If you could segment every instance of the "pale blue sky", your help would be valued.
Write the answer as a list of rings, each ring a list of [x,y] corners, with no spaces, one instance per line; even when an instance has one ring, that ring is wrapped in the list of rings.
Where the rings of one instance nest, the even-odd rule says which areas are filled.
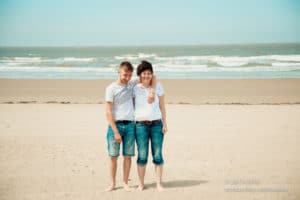
[[[210,0],[206,1],[196,0],[153,0],[149,1],[133,0],[112,0],[108,1],[96,0],[87,0],[83,1],[73,0],[0,0],[0,46],[69,46],[92,45],[167,45],[190,44],[217,44],[240,43],[267,43],[300,42],[300,0]]]

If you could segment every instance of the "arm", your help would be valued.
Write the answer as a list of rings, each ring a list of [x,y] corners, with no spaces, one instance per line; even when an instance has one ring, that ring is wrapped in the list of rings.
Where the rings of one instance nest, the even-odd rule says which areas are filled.
[[[113,130],[116,143],[117,142],[121,142],[122,140],[121,136],[118,130],[114,119],[112,113],[112,102],[106,102],[106,116],[108,121],[110,125]]]
[[[155,99],[155,91],[157,83],[157,80],[155,75],[153,75],[153,77],[150,84],[151,84],[150,95],[149,93],[148,99],[148,103],[153,103]]]
[[[167,127],[166,116],[166,112],[164,99],[164,95],[160,96],[159,97],[159,106],[162,114],[163,128],[162,130],[163,134],[166,134],[168,130]]]
[[[136,86],[139,82],[140,84],[140,78],[136,78],[132,80],[130,80],[130,82],[132,85],[132,87]]]

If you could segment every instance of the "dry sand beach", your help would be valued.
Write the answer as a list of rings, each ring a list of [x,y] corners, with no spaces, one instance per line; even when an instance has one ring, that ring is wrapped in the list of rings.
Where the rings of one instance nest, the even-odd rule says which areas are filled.
[[[167,94],[167,113],[169,132],[166,137],[164,150],[165,162],[164,184],[166,189],[161,193],[156,192],[153,165],[149,162],[146,177],[146,190],[127,193],[121,189],[121,159],[119,160],[118,189],[112,192],[103,192],[109,183],[108,166],[105,137],[106,131],[105,107],[103,103],[104,88],[111,80],[82,81],[78,80],[16,80],[0,79],[0,200],[35,199],[44,200],[57,199],[127,199],[253,199],[300,199],[300,193],[300,120],[300,79],[221,80],[161,80]],[[130,178],[130,186],[137,187],[136,156],[133,160]]]
[[[159,80],[162,84],[167,92],[166,97],[166,102],[170,104],[296,104],[300,104],[300,79],[224,79],[188,80]],[[54,80],[0,79],[0,103],[104,103],[104,96],[105,86],[109,84],[112,80]]]

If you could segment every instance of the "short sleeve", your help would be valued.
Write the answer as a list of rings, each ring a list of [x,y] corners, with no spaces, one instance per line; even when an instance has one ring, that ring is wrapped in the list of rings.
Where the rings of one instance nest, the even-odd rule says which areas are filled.
[[[156,90],[156,92],[158,96],[162,96],[164,94],[164,90],[161,84],[159,83],[157,83]]]
[[[113,102],[113,91],[112,86],[111,88],[110,86],[106,88],[105,97],[105,101],[108,102]]]

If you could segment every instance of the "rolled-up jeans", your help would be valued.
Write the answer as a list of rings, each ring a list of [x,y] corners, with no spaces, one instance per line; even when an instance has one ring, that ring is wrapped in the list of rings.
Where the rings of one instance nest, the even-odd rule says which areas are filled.
[[[120,122],[116,121],[116,125],[119,132],[122,138],[122,150],[123,156],[134,156],[135,154],[135,123],[132,121],[122,121]],[[120,147],[120,143],[115,141],[114,133],[111,127],[112,126],[108,126],[107,135],[107,145],[108,153],[110,157],[118,157],[119,155]]]
[[[146,165],[148,160],[149,144],[150,141],[151,145],[151,150],[152,154],[153,162],[156,165],[162,165],[164,162],[162,154],[163,143],[164,135],[162,131],[162,121],[160,120],[156,120],[149,124],[147,124],[142,122],[136,122],[136,132],[135,130],[137,146],[138,153],[137,164],[141,166]]]

